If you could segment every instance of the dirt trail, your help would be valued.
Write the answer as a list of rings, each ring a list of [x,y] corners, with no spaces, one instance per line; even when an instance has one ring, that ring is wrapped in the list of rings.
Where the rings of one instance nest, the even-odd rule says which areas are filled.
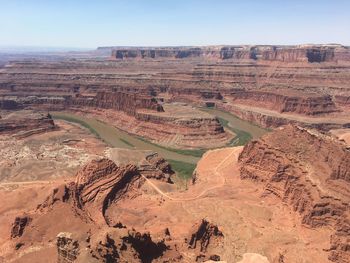
[[[2,186],[19,185],[25,185],[36,184],[34,185],[41,184],[54,184],[57,182],[53,181],[23,181],[21,182],[2,182],[0,183],[0,187]]]
[[[165,193],[159,188],[151,181],[144,176],[142,174],[142,176],[147,182],[151,187],[164,197],[165,197],[172,201],[181,201],[179,202],[186,201],[190,201],[198,199],[202,197],[209,192],[217,188],[223,187],[225,185],[226,181],[224,177],[220,174],[219,169],[225,162],[231,158],[236,158],[238,157],[238,152],[233,149],[232,148],[232,152],[225,158],[214,168],[213,172],[216,178],[222,177],[221,178],[223,179],[222,182],[215,186],[206,189],[196,196],[195,197],[187,198],[176,198],[172,197]],[[237,155],[235,156],[233,157],[233,155]]]

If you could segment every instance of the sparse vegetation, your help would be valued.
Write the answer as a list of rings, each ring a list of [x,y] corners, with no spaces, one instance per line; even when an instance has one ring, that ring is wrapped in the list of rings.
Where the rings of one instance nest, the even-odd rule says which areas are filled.
[[[122,138],[119,139],[119,140],[129,146],[133,148],[135,147],[133,144],[126,140]]]
[[[99,134],[94,128],[84,121],[76,118],[60,114],[52,113],[51,115],[54,119],[58,119],[74,123],[76,123],[86,128],[95,136],[99,139],[107,143]]]
[[[168,161],[172,168],[177,174],[179,178],[184,180],[188,180],[192,178],[192,175],[196,167],[196,164],[189,163],[175,160],[168,159],[167,161]]]
[[[146,139],[141,137],[139,137],[137,138],[145,142],[153,145],[157,147],[161,148],[165,150],[174,152],[179,154],[192,156],[197,157],[202,157],[202,155],[208,150],[204,149],[198,149],[194,150],[186,149],[178,149],[166,147],[158,144],[153,143]]]

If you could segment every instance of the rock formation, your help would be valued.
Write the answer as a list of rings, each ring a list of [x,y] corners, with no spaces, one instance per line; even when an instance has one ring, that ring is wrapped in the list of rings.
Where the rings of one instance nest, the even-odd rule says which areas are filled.
[[[70,95],[50,96],[32,96],[20,95],[13,98],[16,104],[20,108],[28,109],[36,111],[68,111],[80,114],[89,114],[109,122],[118,128],[128,132],[139,136],[143,136],[160,144],[167,144],[172,140],[174,145],[169,146],[176,148],[206,148],[212,145],[217,145],[224,146],[229,142],[232,136],[225,131],[218,120],[214,117],[189,107],[187,113],[185,108],[181,111],[186,113],[186,116],[179,114],[175,110],[164,112],[163,106],[153,97],[140,94],[124,92],[98,92],[93,96]],[[176,108],[182,108],[177,104]],[[193,111],[193,115],[189,114]]]
[[[13,61],[0,72],[0,83],[1,107],[11,109],[21,107],[45,108],[55,110],[74,110],[83,108],[112,109],[120,111],[144,121],[162,122],[151,114],[140,114],[137,110],[144,109],[161,112],[163,106],[155,101],[155,96],[165,101],[179,102],[183,101],[202,106],[209,105],[228,109],[240,103],[248,108],[240,108],[241,115],[251,121],[276,127],[291,120],[287,114],[304,115],[312,117],[325,116],[324,124],[328,120],[325,115],[331,116],[332,123],[337,123],[340,128],[350,122],[345,120],[349,109],[349,94],[348,83],[350,79],[350,48],[339,45],[300,45],[298,46],[232,46],[148,48],[125,48],[109,47],[101,50],[113,50],[112,57],[116,60],[86,60],[82,59],[53,61]],[[278,113],[278,117],[264,110],[266,109]],[[250,113],[261,115],[253,117]],[[251,111],[254,106],[256,111]]]
[[[191,235],[189,239],[187,239],[188,243],[188,248],[198,251],[196,259],[197,262],[203,262],[207,260],[211,260],[218,261],[220,260],[220,256],[214,254],[212,255],[206,252],[219,245],[222,244],[222,240],[224,236],[222,232],[218,228],[217,226],[211,223],[204,219],[200,222],[193,226]]]
[[[72,237],[72,233],[62,232],[57,235],[57,245],[56,243],[57,249],[58,258],[57,261],[59,263],[71,263],[75,262],[79,254],[79,242]]]
[[[115,203],[126,196],[130,196],[137,195],[137,188],[141,186],[143,181],[136,166],[130,165],[119,167],[113,162],[107,159],[100,159],[98,160],[94,160],[84,166],[76,175],[76,181],[59,187],[54,189],[52,194],[37,208],[42,209],[53,206],[57,201],[66,202],[70,202],[77,213],[80,216],[85,220],[91,220],[95,222],[105,222],[109,225],[109,219],[105,215],[106,211],[112,203]]]
[[[291,112],[300,114],[311,115],[315,115],[334,112],[337,111],[335,104],[332,100],[331,96],[327,95],[308,94],[307,98],[296,94],[288,95],[289,91],[279,92],[255,91],[241,90],[237,90],[233,92],[232,91],[231,96],[234,102],[240,104],[259,106],[265,108],[277,111],[281,113],[286,112]]]
[[[125,226],[121,223],[111,225],[105,213],[109,206],[117,204],[122,199],[130,200],[139,195],[138,190],[144,181],[135,165],[128,165],[119,167],[109,159],[101,159],[92,161],[86,165],[77,173],[75,182],[61,185],[55,188],[42,204],[29,216],[16,217],[11,232],[11,238],[20,238],[31,219],[36,225],[43,218],[49,218],[58,209],[69,214],[71,210],[73,217],[69,220],[79,220],[82,229],[89,229],[86,233],[82,231],[70,232],[61,232],[57,234],[56,243],[58,261],[63,263],[92,261],[93,262],[138,262],[142,263],[159,262],[181,262],[181,257],[173,243],[168,245],[164,239],[171,240],[169,231],[155,238],[148,232],[139,232],[132,228]],[[147,158],[159,169],[168,172],[172,169],[158,156],[154,155]]]
[[[223,235],[221,231],[219,231],[218,227],[204,219],[200,222],[200,223],[194,226],[193,225],[194,232],[191,234],[191,238],[189,240],[189,248],[194,249],[198,247],[200,252],[206,252],[209,245],[218,241],[217,239],[219,239],[223,237]]]
[[[18,138],[23,138],[35,134],[43,133],[57,129],[56,125],[55,125],[53,120],[50,115],[46,114],[35,113],[24,111],[13,114],[3,115],[0,121],[0,135],[12,135]]]
[[[113,162],[107,159],[101,159],[90,162],[78,172],[72,182],[62,180],[24,184],[2,184],[0,188],[10,187],[11,191],[1,189],[0,197],[5,199],[1,215],[1,233],[10,233],[13,219],[20,214],[32,218],[20,237],[10,238],[10,234],[0,240],[1,255],[5,261],[46,262],[58,256],[63,263],[76,258],[75,262],[209,262],[221,260],[228,262],[248,262],[253,259],[263,262],[326,262],[328,257],[335,262],[348,262],[349,229],[348,220],[347,159],[346,146],[327,136],[294,127],[286,127],[287,134],[279,130],[246,147],[241,156],[241,166],[236,162],[243,147],[230,147],[209,151],[198,164],[197,176],[202,180],[186,191],[177,190],[176,186],[164,182],[163,177],[152,177],[151,181],[146,180],[137,166]],[[151,154],[155,166],[168,171],[166,163]],[[18,210],[12,208],[26,198],[33,200]],[[257,179],[240,178],[239,167],[243,175]],[[297,209],[295,216],[289,207]],[[322,178],[329,178],[325,183]]]
[[[181,258],[176,251],[171,252],[177,248],[171,247],[164,242],[164,240],[153,240],[149,233],[141,233],[131,229],[115,229],[109,231],[109,232],[97,235],[91,235],[88,240],[87,245],[90,254],[92,258],[96,259],[96,262],[120,262],[124,263],[131,262],[147,263],[154,262],[173,262],[181,262],[179,259]]]
[[[164,181],[170,183],[172,183],[171,177],[174,173],[169,163],[163,158],[158,155],[158,153],[152,153],[148,155],[147,155],[143,161],[139,164],[138,169],[141,175],[143,175],[148,178],[155,178],[155,179]]]
[[[253,258],[275,262],[288,262],[300,253],[299,263],[306,258],[318,263],[327,257],[334,262],[349,262],[349,183],[349,150],[345,145],[321,133],[293,126],[287,126],[247,145],[240,156],[240,178],[234,177],[238,172],[238,166],[230,156],[238,156],[237,149],[219,149],[207,154],[197,175],[206,178],[182,193],[171,182],[172,171],[167,162],[155,154],[148,155],[137,165],[115,163],[106,159],[92,161],[82,168],[70,183],[59,181],[34,184],[2,185],[0,195],[12,197],[12,193],[34,199],[51,194],[36,208],[12,221],[25,210],[22,206],[18,213],[8,205],[4,206],[1,219],[9,220],[0,229],[10,240],[2,239],[0,250],[14,248],[4,259],[33,261],[33,255],[49,255],[57,250],[62,262],[78,261],[117,262],[187,262],[225,259],[231,262],[247,261]],[[194,108],[206,106],[224,110],[262,126],[275,128],[290,123],[323,131],[350,126],[349,111],[350,52],[348,47],[337,45],[305,45],[301,46],[236,46],[141,48],[125,48],[111,47],[98,49],[100,53],[112,52],[112,57],[75,57],[67,57],[9,62],[0,72],[0,132],[5,135],[17,131],[18,136],[26,136],[37,130],[53,130],[54,125],[49,115],[29,122],[24,117],[13,123],[8,116],[28,110],[39,111],[65,111],[99,119],[127,132],[168,147],[181,148],[208,148],[225,146],[235,136],[225,130],[217,118]],[[190,229],[199,218],[215,218],[215,224],[203,220]],[[295,217],[284,213],[288,206],[297,212]],[[57,240],[57,247],[52,246],[57,234],[62,231]],[[15,156],[7,163],[11,165],[17,161]],[[247,253],[248,248],[263,254]]]
[[[350,259],[349,238],[349,229],[350,209],[349,205],[350,197],[350,153],[345,145],[325,135],[289,125],[274,132],[263,136],[259,141],[253,141],[246,146],[240,155],[239,159],[242,166],[240,170],[241,178],[255,181],[263,186],[266,195],[274,195],[292,207],[297,212],[302,216],[302,223],[314,227],[329,226],[333,228],[335,232],[331,238],[330,259],[337,262],[345,262]]]
[[[350,52],[347,48],[340,45],[328,45],[321,46],[306,45],[304,46],[227,46],[205,47],[185,47],[163,48],[115,48],[111,47],[112,51],[112,58],[119,59],[178,59],[195,58],[208,57],[214,59],[222,59],[220,60],[233,59],[237,60],[246,59],[269,61],[298,62],[304,62],[315,63],[335,61],[348,58]]]
[[[22,236],[25,229],[29,224],[31,220],[32,219],[28,216],[25,215],[23,216],[16,217],[14,222],[12,226],[11,233],[11,238],[21,237]]]
[[[153,98],[149,96],[141,95],[135,93],[119,92],[97,92],[95,96],[90,96],[68,95],[60,96],[47,94],[44,96],[39,95],[35,96],[18,95],[14,100],[9,100],[5,97],[1,102],[0,106],[4,109],[14,109],[27,107],[38,107],[49,110],[69,109],[71,107],[90,107],[106,109],[113,109],[118,111],[122,111],[132,116],[136,116],[136,109],[144,109],[142,108],[158,111],[164,111],[161,105]]]

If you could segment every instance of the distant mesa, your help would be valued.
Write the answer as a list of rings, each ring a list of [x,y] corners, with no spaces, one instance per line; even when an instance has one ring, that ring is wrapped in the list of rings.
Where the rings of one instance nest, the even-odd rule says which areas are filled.
[[[218,59],[222,60],[231,59],[239,60],[246,59],[266,61],[299,62],[307,62],[311,63],[330,62],[347,59],[350,59],[350,52],[348,48],[344,46],[335,44],[329,45],[310,45],[288,46],[264,46],[260,45],[254,46],[219,46],[197,47],[141,47],[137,48],[119,47],[101,47],[97,50],[105,50],[107,49],[112,51],[112,58],[119,59],[176,59],[197,58],[201,57],[206,58]]]

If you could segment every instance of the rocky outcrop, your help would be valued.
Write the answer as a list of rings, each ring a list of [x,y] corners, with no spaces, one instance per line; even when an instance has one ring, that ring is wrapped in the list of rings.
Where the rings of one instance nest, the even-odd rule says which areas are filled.
[[[271,49],[259,51],[259,49],[256,53],[256,57],[259,59],[270,61],[297,62],[307,62],[312,63],[331,62],[335,60],[335,54],[339,51],[344,49],[338,46],[310,46],[286,47],[287,48],[279,47],[272,47]]]
[[[118,49],[112,50],[112,57],[118,59],[133,59],[137,58],[141,59],[170,58],[177,58],[177,59],[193,57],[199,57],[203,55],[201,48],[136,48],[134,49]]]
[[[335,104],[332,100],[331,96],[327,95],[308,94],[304,94],[304,96],[299,96],[295,94],[288,95],[289,91],[282,92],[254,91],[242,90],[238,89],[231,93],[230,98],[232,98],[234,103],[238,103],[246,105],[258,106],[269,109],[277,111],[281,113],[286,112],[290,112],[299,114],[310,115],[315,115],[334,112],[337,111]]]
[[[83,167],[77,172],[75,181],[58,187],[53,190],[52,194],[48,196],[44,202],[38,206],[38,210],[44,210],[52,207],[58,202],[70,203],[78,216],[80,216],[84,221],[103,222],[109,224],[109,218],[105,214],[110,205],[127,196],[137,195],[137,189],[142,185],[143,181],[135,165],[118,166],[112,161],[108,159],[97,159],[90,162]]]
[[[350,209],[349,205],[350,197],[350,153],[345,145],[327,136],[290,125],[264,136],[257,141],[253,141],[246,146],[238,158],[241,164],[240,174],[242,179],[249,179],[261,184],[264,190],[264,195],[274,195],[289,205],[302,216],[302,223],[314,227],[318,227],[326,225],[335,228],[335,234],[331,237],[332,251],[330,258],[350,258],[349,247],[343,244],[349,239],[345,238],[348,228],[348,221],[350,217]]]
[[[75,181],[55,188],[43,203],[38,206],[38,210],[44,210],[53,207],[56,202],[60,202],[71,203],[77,214],[85,220],[96,222],[104,222],[108,225],[113,225],[106,213],[111,204],[115,204],[119,201],[126,198],[134,198],[141,194],[138,189],[143,185],[144,179],[140,176],[143,175],[148,178],[153,178],[171,183],[170,175],[174,173],[167,162],[156,154],[152,154],[146,157],[146,161],[139,165],[138,167],[130,164],[118,167],[114,162],[108,159],[100,159],[91,161],[83,167],[77,172]]]
[[[166,244],[164,239],[157,240],[153,240],[149,232],[142,233],[132,229],[121,228],[119,229],[114,229],[102,234],[92,234],[88,240],[88,246],[90,255],[99,262],[120,262],[124,263],[131,262],[147,263],[154,262],[181,262],[181,255],[176,251],[176,247]]]
[[[16,217],[14,223],[12,224],[11,231],[11,238],[21,237],[23,234],[25,229],[29,224],[32,219],[31,218],[30,216],[24,215],[25,216],[20,216]]]
[[[39,95],[35,96],[17,96],[16,99],[11,101],[12,104],[17,105],[17,107],[40,107],[49,110],[59,110],[63,109],[67,110],[73,107],[88,107],[106,109],[113,109],[118,111],[122,111],[135,117],[137,109],[148,109],[156,111],[164,111],[161,105],[153,98],[149,96],[134,93],[120,92],[97,92],[95,96],[65,95],[58,96],[56,95],[52,96],[48,95],[44,96]],[[9,102],[5,97],[1,103],[8,106]]]
[[[216,248],[223,243],[223,239],[224,237],[223,233],[219,230],[217,226],[209,222],[204,218],[202,221],[194,225],[191,230],[191,234],[189,238],[184,241],[188,243],[188,249],[196,251],[196,262],[206,262],[211,260],[216,261],[220,261],[220,256],[212,253],[213,248]]]
[[[76,260],[79,254],[79,244],[78,240],[74,239],[72,233],[64,232],[62,232],[57,235],[56,243],[58,259],[57,260],[58,263],[71,263],[76,262]]]
[[[331,243],[329,259],[332,261],[336,262],[345,263],[349,261],[350,257],[350,224],[349,217],[342,222],[340,222],[337,226],[336,231],[331,237],[330,241]]]
[[[169,247],[165,244],[163,240],[156,242],[153,241],[149,233],[142,233],[132,230],[133,231],[128,231],[128,233],[126,237],[125,235],[122,239],[126,244],[130,244],[131,247],[136,251],[141,262],[152,262],[152,260],[159,257],[163,255],[163,254]]]
[[[61,263],[84,262],[92,260],[94,262],[115,262],[126,263],[131,262],[148,263],[156,261],[160,258],[162,259],[158,262],[181,262],[181,255],[176,251],[176,247],[166,244],[164,239],[153,240],[149,232],[141,233],[133,229],[120,228],[106,231],[96,231],[93,233],[88,233],[86,240],[80,241],[73,233],[67,232],[62,232],[57,235],[56,239],[56,243],[58,259],[57,262]]]
[[[136,166],[132,165],[127,165],[123,167],[118,167],[111,160],[105,159],[93,160],[82,168],[77,174],[75,183],[70,185],[71,193],[73,198],[74,204],[78,209],[82,210],[85,215],[92,220],[98,222],[105,221],[109,225],[109,219],[105,215],[106,211],[111,203],[116,202],[124,197],[137,194],[133,191],[139,187],[142,180]]]
[[[204,219],[201,222],[193,226],[193,232],[190,237],[188,243],[190,249],[194,249],[198,248],[200,252],[204,253],[207,252],[208,246],[210,245],[215,247],[220,240],[220,239],[224,237],[222,232],[219,230],[217,226],[211,223]]]
[[[125,262],[121,260],[119,252],[115,240],[111,238],[107,233],[104,239],[105,240],[100,240],[96,245],[91,248],[90,252],[92,257],[96,259],[101,262]]]
[[[158,111],[164,111],[161,105],[157,103],[157,102],[154,98],[137,94],[120,92],[98,92],[94,100],[94,106],[102,108],[121,110],[131,115],[135,115],[137,109],[148,109]]]
[[[292,124],[297,125],[303,127],[316,129],[322,131],[329,131],[333,129],[337,129],[346,128],[350,126],[350,122],[344,121],[336,122],[338,121],[328,121],[331,119],[323,120],[319,120],[315,122],[312,118],[306,119],[305,120],[298,118],[288,118],[287,116],[272,114],[265,112],[259,110],[261,109],[256,107],[252,110],[245,107],[241,107],[241,104],[239,105],[226,104],[222,103],[218,103],[214,105],[218,109],[232,113],[236,116],[243,120],[248,121],[257,125],[264,128],[277,128],[285,125]]]
[[[4,117],[0,119],[0,134],[13,135],[18,138],[22,138],[27,137],[33,134],[37,134],[52,131],[58,128],[56,126],[53,120],[49,114],[32,113],[22,112],[23,113],[9,115]]]
[[[59,233],[56,238],[56,243],[58,262],[64,263],[79,262],[137,262],[141,263],[160,262],[181,262],[182,257],[178,251],[176,245],[166,243],[171,239],[169,229],[162,234],[157,233],[154,237],[149,231],[140,232],[121,223],[111,224],[105,212],[110,206],[115,205],[123,199],[131,200],[142,193],[139,190],[144,181],[135,165],[118,166],[109,159],[100,159],[89,162],[77,173],[75,181],[56,187],[46,199],[32,214],[35,227],[42,225],[42,220],[51,219],[57,209],[66,212],[70,219],[81,224],[79,228],[72,227],[72,231]],[[171,168],[163,159],[156,155],[146,157],[148,161],[161,171],[170,172]],[[18,217],[15,221],[13,233],[13,237],[21,236],[24,228],[32,218],[26,217]]]
[[[148,178],[154,178],[158,180],[164,181],[168,183],[173,183],[171,179],[171,177],[174,173],[169,163],[163,158],[158,155],[158,153],[152,153],[148,155],[147,155],[143,161],[138,165],[138,169],[141,175],[142,175]]]
[[[96,160],[91,162],[85,166],[78,172],[74,190],[74,195],[76,198],[78,207],[85,211],[93,221],[99,221],[103,218],[109,225],[109,219],[105,215],[107,209],[112,202],[116,202],[124,197],[137,194],[137,192],[133,192],[140,186],[140,180],[142,181],[135,165],[128,165],[124,167],[118,167],[111,161],[107,159],[103,159],[101,160]]]

